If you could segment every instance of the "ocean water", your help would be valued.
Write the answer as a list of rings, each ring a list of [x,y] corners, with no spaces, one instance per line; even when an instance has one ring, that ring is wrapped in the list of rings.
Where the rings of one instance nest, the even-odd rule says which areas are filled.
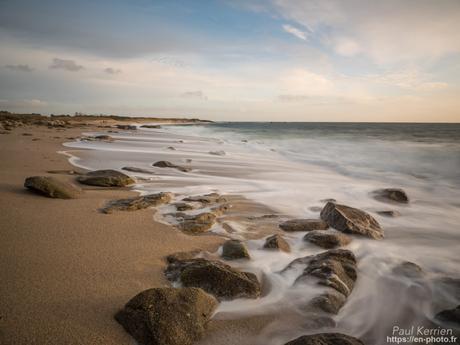
[[[319,212],[310,208],[324,206],[323,199],[334,198],[338,202],[365,210],[375,217],[385,230],[385,239],[380,241],[356,237],[348,247],[358,258],[358,280],[346,304],[334,318],[338,331],[362,338],[375,345],[385,344],[393,326],[418,325],[433,318],[435,312],[460,305],[460,294],[437,282],[447,277],[460,279],[460,124],[290,123],[216,123],[207,125],[165,126],[160,129],[143,129],[109,134],[115,138],[115,142],[79,141],[66,144],[73,164],[90,169],[122,168],[128,166],[150,169],[153,174],[133,174],[144,179],[134,187],[141,193],[168,191],[176,192],[177,198],[216,191],[223,194],[237,194],[266,205],[286,217],[319,218]],[[267,252],[261,249],[264,239],[248,240],[252,261],[233,263],[238,267],[255,273],[270,286],[268,293],[258,300],[238,300],[221,303],[214,318],[229,319],[277,313],[288,308],[290,317],[286,313],[266,327],[253,339],[247,339],[248,344],[279,344],[302,334],[313,333],[305,324],[305,314],[299,307],[317,293],[315,286],[293,287],[296,272],[286,276],[279,272],[293,259],[321,252],[319,248],[301,241],[303,233],[285,235],[293,249],[291,254]],[[403,188],[411,198],[408,205],[384,203],[373,198],[370,192],[385,187]],[[391,270],[403,261],[415,262],[423,268],[426,276],[421,282],[394,275]],[[184,173],[170,169],[152,168],[152,162],[166,160],[193,168],[192,172]],[[396,210],[402,215],[394,218],[379,216],[376,211]],[[239,238],[245,238],[244,224],[240,224]],[[223,235],[233,236],[216,227],[212,230]],[[209,154],[216,151],[225,151],[224,155]]]

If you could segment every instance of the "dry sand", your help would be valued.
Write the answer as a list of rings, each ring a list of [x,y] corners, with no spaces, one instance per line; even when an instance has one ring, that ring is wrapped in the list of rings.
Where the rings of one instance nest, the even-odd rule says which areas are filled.
[[[46,175],[47,170],[74,169],[68,162],[66,156],[56,153],[63,149],[61,143],[68,137],[79,136],[83,129],[69,129],[61,130],[33,127],[16,128],[8,134],[0,134],[0,232],[1,236],[0,247],[0,343],[17,345],[50,344],[134,344],[133,339],[113,320],[113,314],[138,292],[148,288],[169,285],[163,275],[165,255],[179,251],[198,249],[214,251],[223,240],[217,236],[188,236],[166,225],[152,222],[152,210],[116,213],[109,215],[103,214],[97,211],[107,200],[134,195],[126,190],[87,189],[81,199],[71,200],[52,199],[36,195],[24,189],[23,184],[26,177],[34,175]],[[62,175],[66,180],[74,177]],[[24,137],[22,133],[33,133]]]

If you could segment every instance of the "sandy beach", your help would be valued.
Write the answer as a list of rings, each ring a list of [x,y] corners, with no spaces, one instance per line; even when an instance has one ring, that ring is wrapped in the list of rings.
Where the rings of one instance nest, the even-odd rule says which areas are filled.
[[[46,198],[27,191],[23,186],[25,177],[36,175],[47,175],[47,171],[74,169],[68,162],[68,157],[56,152],[63,150],[62,143],[81,134],[81,128],[59,129],[32,126],[16,128],[7,134],[0,135],[2,169],[0,173],[1,212],[0,217],[1,238],[0,245],[0,278],[2,282],[0,289],[0,344],[134,344],[133,340],[114,319],[113,315],[134,295],[143,290],[152,287],[169,286],[163,274],[165,256],[174,252],[198,249],[215,251],[223,239],[212,235],[195,237],[188,236],[164,224],[155,223],[152,219],[152,210],[143,210],[135,212],[121,212],[109,215],[101,213],[97,210],[109,200],[136,195],[128,190],[86,188],[82,197],[74,200],[65,200]],[[66,180],[73,180],[75,176],[53,175]]]

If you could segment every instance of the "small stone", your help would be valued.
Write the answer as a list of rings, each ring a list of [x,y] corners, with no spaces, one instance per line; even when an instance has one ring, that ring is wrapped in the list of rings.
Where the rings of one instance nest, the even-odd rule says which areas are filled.
[[[382,201],[388,201],[407,204],[408,202],[409,204],[409,199],[405,191],[401,189],[397,188],[387,188],[383,189],[376,190],[371,194],[373,195],[375,199]]]
[[[280,250],[285,252],[289,252],[291,251],[290,246],[286,240],[280,235],[278,233],[267,238],[263,247],[263,248],[267,249],[271,249]]]
[[[209,154],[214,155],[220,156],[224,156],[226,154],[225,151],[221,150],[217,151],[210,151]]]
[[[405,261],[394,267],[392,271],[394,275],[403,276],[409,278],[415,279],[417,278],[421,278],[425,275],[421,267],[413,262]]]
[[[330,249],[347,245],[351,242],[351,238],[344,234],[334,230],[329,230],[325,231],[319,230],[313,230],[305,235],[303,239],[316,245],[323,248]]]
[[[190,168],[177,165],[174,164],[168,161],[158,161],[153,164],[154,167],[165,168],[171,168],[176,169],[183,172],[188,172],[191,170]]]
[[[245,244],[240,241],[236,240],[228,240],[223,244],[222,249],[222,257],[227,260],[246,259],[251,259],[246,246],[245,245]]]
[[[216,219],[216,215],[212,213],[208,212],[204,212],[197,215],[181,215],[182,220],[180,220],[178,227],[185,232],[194,234],[201,233],[205,232],[212,228],[214,224]]]
[[[98,170],[90,172],[77,178],[79,182],[87,185],[107,187],[124,187],[136,182],[133,179],[127,175],[122,173],[115,170]]]
[[[397,217],[401,215],[401,213],[397,211],[393,210],[384,210],[382,211],[377,211],[378,214],[387,217]]]

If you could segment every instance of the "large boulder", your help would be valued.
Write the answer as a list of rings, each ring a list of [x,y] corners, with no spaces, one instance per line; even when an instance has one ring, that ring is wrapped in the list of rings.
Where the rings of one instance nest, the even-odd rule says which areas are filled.
[[[289,243],[280,235],[279,234],[275,234],[266,238],[263,248],[265,249],[278,250],[286,252],[290,252],[291,250]]]
[[[52,177],[46,176],[35,176],[26,178],[24,185],[27,188],[39,194],[52,198],[68,199],[72,199],[76,198],[81,194],[81,190],[72,184],[63,182]]]
[[[344,334],[338,333],[318,333],[320,334],[306,335],[302,336],[286,343],[285,345],[365,345],[362,341],[358,339]]]
[[[409,203],[409,198],[405,191],[401,189],[397,188],[383,188],[385,189],[381,189],[373,191],[372,193],[375,199],[382,201],[389,201],[398,203],[402,203],[406,204]]]
[[[364,211],[351,207],[331,202],[328,202],[321,211],[320,216],[330,226],[342,232],[361,235],[375,239],[381,239],[385,236],[383,230],[378,222],[370,215]]]
[[[323,248],[330,249],[347,245],[351,242],[351,238],[343,233],[333,230],[315,230],[307,233],[304,237],[304,241],[310,242],[318,246]]]
[[[228,240],[223,244],[222,249],[222,257],[227,260],[246,259],[250,259],[250,256],[246,246],[244,243],[238,240]]]
[[[207,324],[218,304],[217,299],[198,288],[153,288],[142,292],[134,297],[114,317],[138,343],[144,345],[190,345],[203,336]]]
[[[95,171],[89,172],[84,175],[78,177],[78,181],[83,184],[94,186],[109,187],[125,187],[136,182],[132,178],[125,174],[115,170],[97,170]]]
[[[324,230],[328,229],[329,225],[324,221],[320,219],[292,219],[294,220],[289,220],[280,224],[279,227],[283,230],[289,232],[301,231]]]
[[[187,260],[177,260],[169,264],[165,271],[165,275],[170,281],[180,281],[184,287],[198,287],[211,294],[221,300],[228,300],[238,298],[256,298],[260,296],[261,292],[261,286],[256,276],[252,273],[238,271],[230,266],[218,261],[212,261],[200,258]]]
[[[183,172],[187,172],[191,170],[190,168],[177,165],[172,163],[168,161],[158,161],[153,164],[154,167],[165,168],[171,168],[176,169]]]
[[[115,211],[133,211],[168,203],[172,200],[174,194],[166,192],[160,192],[160,193],[124,199],[115,200],[108,203],[108,205],[102,209],[102,213],[111,213]]]

